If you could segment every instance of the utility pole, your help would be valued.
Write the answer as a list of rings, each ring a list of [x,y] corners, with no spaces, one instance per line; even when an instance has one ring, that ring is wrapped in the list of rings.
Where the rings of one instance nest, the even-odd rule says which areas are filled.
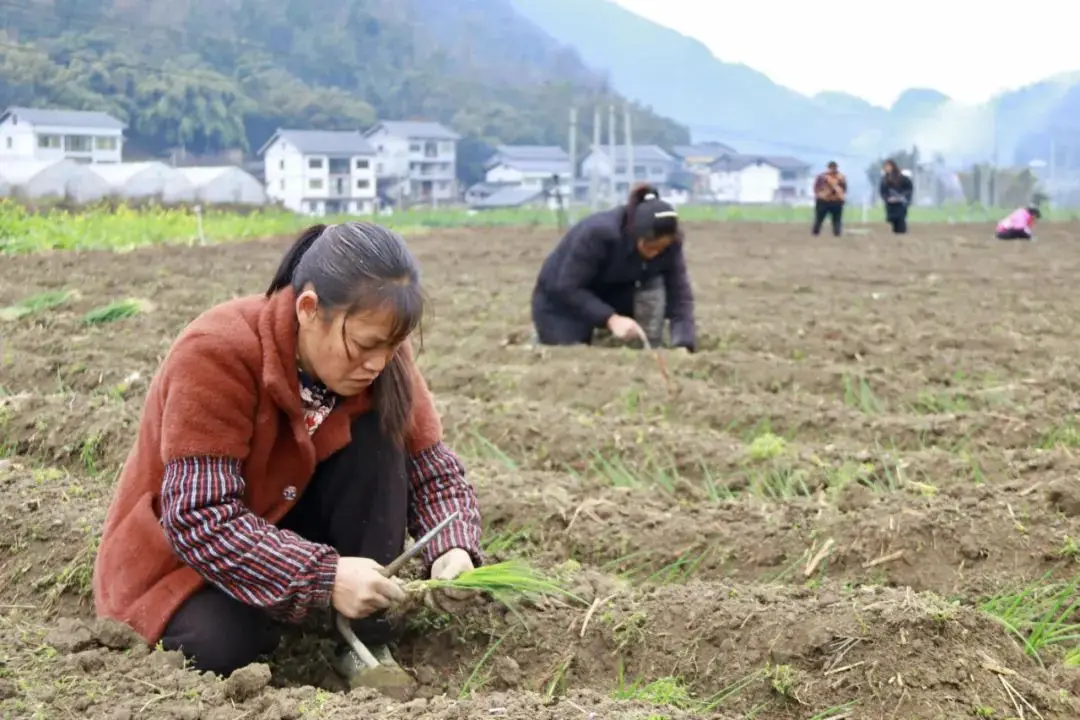
[[[628,189],[633,187],[635,183],[633,139],[632,133],[630,104],[624,105],[624,135],[627,173]]]
[[[1050,147],[1048,163],[1049,176],[1048,181],[1047,194],[1050,198],[1051,206],[1056,205],[1056,200],[1055,196],[1057,185],[1056,172],[1057,164],[1056,159],[1057,153],[1056,132],[1056,128],[1051,127],[1050,132]]]
[[[613,206],[618,202],[617,191],[616,189],[618,176],[617,177],[616,138],[616,116],[615,107],[612,103],[608,109],[608,136],[609,154],[612,170],[610,185],[608,189],[608,205]]]
[[[590,200],[592,211],[598,210],[600,206],[599,189],[599,175],[597,163],[599,162],[599,155],[602,151],[601,140],[601,111],[598,103],[594,108],[592,153],[594,158],[594,163],[590,175]]]
[[[990,200],[991,207],[997,208],[1000,196],[999,189],[999,104],[996,98],[992,102],[993,155],[991,175],[992,181]]]
[[[578,124],[577,107],[571,107],[569,111],[569,136],[568,141],[569,163],[569,190],[566,203],[568,220],[569,223],[573,223],[574,219],[573,214],[577,175],[577,144]]]

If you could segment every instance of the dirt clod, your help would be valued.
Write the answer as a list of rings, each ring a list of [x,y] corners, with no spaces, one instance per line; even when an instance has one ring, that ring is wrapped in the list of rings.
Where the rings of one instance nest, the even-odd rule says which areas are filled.
[[[60,618],[55,627],[49,631],[45,638],[45,643],[51,646],[61,653],[75,653],[95,646],[95,640],[90,629],[83,621],[72,618]]]
[[[1070,517],[1080,516],[1080,477],[1058,479],[1047,487],[1047,498],[1054,509]]]
[[[180,669],[185,666],[186,660],[183,654],[178,651],[171,651],[155,650],[147,657],[147,661],[150,666],[163,670]]]
[[[96,621],[93,630],[93,638],[104,647],[114,650],[128,650],[140,645],[145,646],[145,642],[130,626],[108,618],[101,618]]]
[[[225,696],[232,700],[243,702],[250,698],[255,696],[269,684],[272,675],[269,666],[263,663],[256,663],[236,670],[226,679],[224,687]]]
[[[519,685],[522,679],[522,672],[520,666],[512,657],[506,656],[495,659],[493,666],[495,676],[502,687],[515,687]]]

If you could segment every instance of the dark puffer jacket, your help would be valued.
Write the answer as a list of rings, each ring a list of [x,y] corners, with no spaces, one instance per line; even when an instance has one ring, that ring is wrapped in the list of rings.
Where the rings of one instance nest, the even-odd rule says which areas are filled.
[[[625,231],[626,207],[621,206],[588,216],[573,226],[546,258],[539,273],[535,292],[544,297],[544,305],[567,313],[567,319],[597,327],[603,326],[612,315],[617,314],[616,308],[632,307],[633,293],[653,277],[663,276],[666,294],[666,315],[671,321],[672,346],[694,350],[696,339],[693,295],[681,242],[674,243],[652,260],[646,260],[638,253],[635,238]]]

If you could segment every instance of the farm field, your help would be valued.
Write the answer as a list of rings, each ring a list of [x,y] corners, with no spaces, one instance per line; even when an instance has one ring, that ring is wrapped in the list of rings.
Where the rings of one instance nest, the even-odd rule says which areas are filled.
[[[616,348],[529,348],[528,300],[536,268],[556,238],[553,227],[430,228],[410,238],[433,302],[419,359],[441,409],[449,443],[464,457],[480,495],[490,558],[523,558],[561,579],[578,600],[536,602],[516,611],[486,602],[453,619],[418,614],[396,656],[420,681],[416,696],[397,699],[339,688],[326,658],[333,641],[316,623],[294,629],[270,662],[271,676],[252,668],[225,682],[187,672],[176,656],[141,646],[115,626],[95,624],[89,598],[91,562],[114,476],[132,440],[147,382],[178,330],[210,304],[264,288],[289,238],[194,247],[158,246],[117,253],[83,251],[3,256],[0,277],[0,718],[552,718],[911,719],[1080,717],[1080,444],[1075,279],[1080,273],[1080,222],[1046,224],[1036,244],[994,242],[991,225],[918,225],[900,240],[879,226],[855,227],[846,238],[811,237],[801,223],[695,223],[688,226],[688,252],[697,295],[700,350],[693,356],[664,352],[670,392],[651,354]]]
[[[105,202],[72,211],[61,207],[30,208],[0,196],[0,253],[21,253],[43,249],[66,250],[127,250],[139,246],[161,243],[199,245],[296,233],[305,226],[305,218],[275,207],[237,212],[230,208],[208,207],[200,216],[192,208],[149,205],[139,208]],[[523,208],[477,212],[449,208],[417,209],[378,216],[377,221],[411,236],[432,230],[466,227],[557,226],[560,215],[545,208]],[[705,222],[738,221],[811,224],[814,215],[811,207],[775,206],[723,206],[687,205],[679,208],[683,219]],[[912,207],[911,222],[985,223],[1005,217],[1013,208],[984,208],[972,206]],[[1073,209],[1047,210],[1043,222],[1077,221],[1080,217]],[[866,209],[853,204],[847,212],[849,223],[864,217],[877,220],[881,208]],[[328,217],[325,222],[346,222],[350,217]],[[574,208],[579,217],[586,209]]]

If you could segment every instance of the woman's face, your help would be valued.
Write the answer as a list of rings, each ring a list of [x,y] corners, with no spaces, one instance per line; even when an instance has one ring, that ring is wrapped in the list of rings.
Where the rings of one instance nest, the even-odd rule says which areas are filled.
[[[641,237],[637,243],[637,249],[640,256],[646,260],[652,260],[668,248],[674,242],[675,238],[672,234],[665,236],[659,236],[652,240],[647,240]]]
[[[395,316],[391,308],[385,307],[369,311],[356,312],[347,316],[343,310],[332,312],[319,308],[317,296],[311,290],[301,293],[296,302],[297,317],[299,322],[298,351],[301,368],[313,375],[331,391],[342,396],[354,396],[367,389],[387,365],[400,344],[393,337]]]

